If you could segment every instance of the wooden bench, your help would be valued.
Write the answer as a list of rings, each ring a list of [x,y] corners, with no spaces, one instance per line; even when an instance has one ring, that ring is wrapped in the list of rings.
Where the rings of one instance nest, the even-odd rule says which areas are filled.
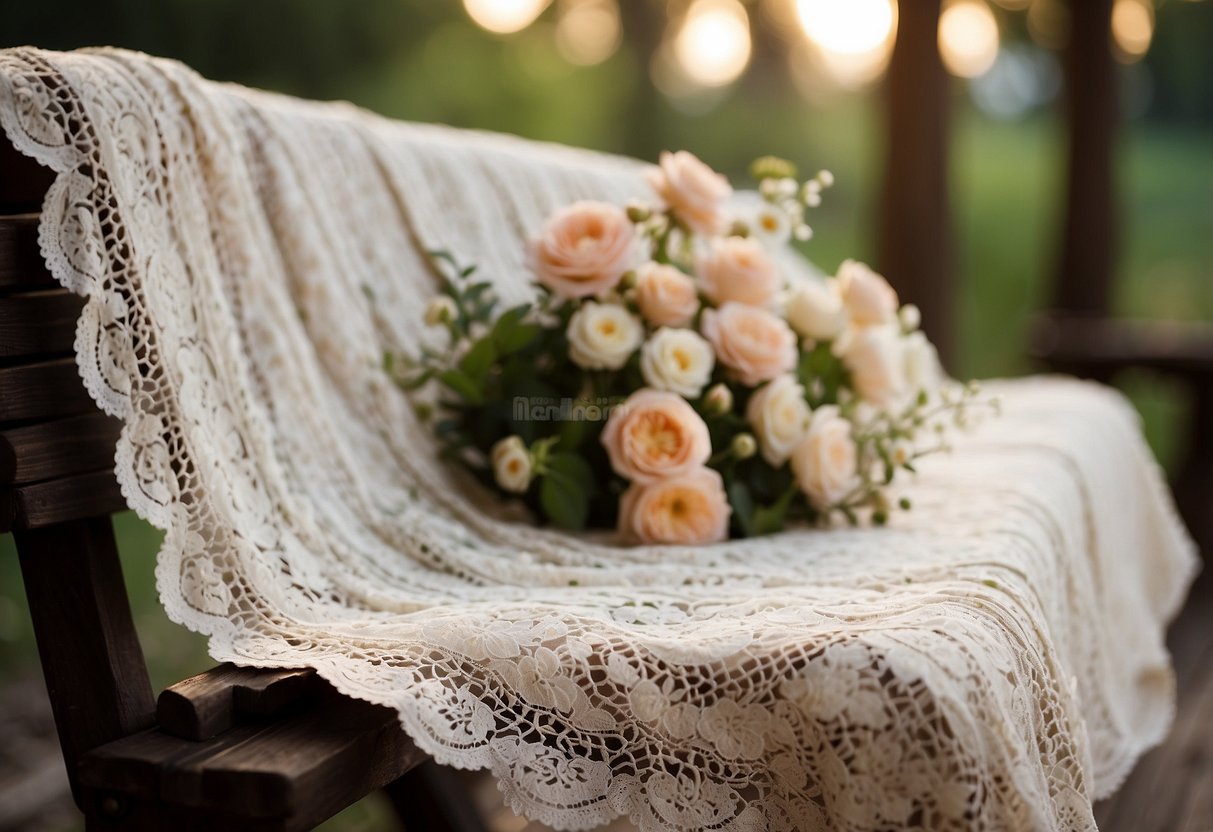
[[[126,508],[112,472],[119,424],[98,411],[78,379],[73,348],[75,326],[83,301],[55,284],[42,262],[37,245],[38,211],[51,176],[0,139],[0,531],[14,533],[45,678],[73,794],[90,830],[307,830],[374,790],[384,788],[410,830],[479,830],[483,827],[447,771],[426,760],[401,729],[395,711],[340,696],[310,670],[256,670],[224,665],[170,687],[155,699],[131,614],[109,515]]]

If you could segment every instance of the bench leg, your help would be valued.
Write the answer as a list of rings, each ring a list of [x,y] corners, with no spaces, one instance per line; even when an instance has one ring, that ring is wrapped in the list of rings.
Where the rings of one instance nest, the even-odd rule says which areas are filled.
[[[454,771],[440,766],[432,761],[427,761],[385,787],[384,790],[408,832],[486,832],[486,828],[465,788]]]

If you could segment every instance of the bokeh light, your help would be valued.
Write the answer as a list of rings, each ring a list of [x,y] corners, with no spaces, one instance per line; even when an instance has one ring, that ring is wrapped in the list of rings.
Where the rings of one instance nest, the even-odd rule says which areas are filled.
[[[1033,0],[1027,12],[1027,26],[1029,35],[1034,42],[1047,49],[1060,50],[1066,45],[1069,35],[1069,8],[1060,0]]]
[[[688,10],[674,38],[673,53],[679,65],[688,78],[701,86],[716,87],[731,83],[743,72],[749,62],[752,49],[748,17],[744,8],[737,0],[695,0]]]
[[[998,56],[999,46],[999,29],[993,13],[984,0],[952,0],[945,7],[940,17],[938,35],[940,52],[946,68],[954,75],[966,78],[975,78],[985,74],[994,64]]]
[[[897,6],[894,0],[797,0],[796,8],[798,21],[808,41],[810,61],[837,85],[846,88],[855,88],[875,80],[883,74],[891,54],[897,23]]]
[[[1113,7],[1112,18],[1112,33],[1119,57],[1126,63],[1135,62],[1145,55],[1149,48],[1153,37],[1155,20],[1153,7],[1149,0],[1116,0]]]
[[[463,0],[465,9],[472,20],[486,30],[500,34],[508,34],[520,31],[533,23],[549,4],[550,0]]]
[[[610,57],[619,47],[622,37],[619,10],[615,0],[569,0],[561,5],[561,12],[556,29],[556,42],[561,55],[571,63],[587,66],[600,63]]]

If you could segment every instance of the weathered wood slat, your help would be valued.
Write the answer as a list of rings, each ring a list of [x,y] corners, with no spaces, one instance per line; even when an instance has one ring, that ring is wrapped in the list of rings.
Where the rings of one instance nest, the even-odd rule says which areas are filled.
[[[0,368],[0,423],[53,418],[92,412],[96,406],[82,384],[74,357],[65,357],[22,365]]]
[[[57,284],[47,269],[42,259],[38,243],[38,213],[0,216],[0,292],[22,291],[57,288]]]
[[[224,664],[173,685],[160,694],[157,706],[157,720],[162,730],[179,737],[196,741],[210,739],[231,728],[244,716],[264,717],[272,715],[299,701],[315,690],[317,680],[312,669],[266,669],[244,668]]]
[[[20,529],[35,529],[69,521],[103,516],[125,510],[127,506],[114,475],[112,464],[104,469],[68,477],[0,490],[0,533]]]
[[[53,180],[54,173],[16,150],[6,138],[0,135],[0,213],[17,213],[40,210],[43,199]]]
[[[86,299],[61,289],[42,292],[12,295],[0,297],[0,359],[24,356],[46,356],[70,354],[74,349],[76,322]]]
[[[40,482],[98,470],[113,464],[115,445],[121,429],[120,423],[98,411],[68,418],[0,431],[0,485],[20,484]]]
[[[1129,321],[1053,314],[1038,318],[1034,323],[1030,339],[1030,347],[1034,357],[1047,363],[1077,372],[1089,370],[1116,370],[1133,367],[1183,375],[1213,375],[1213,325],[1191,323]]]
[[[468,791],[467,783],[460,780],[461,772],[440,766],[432,760],[428,760],[384,788],[384,792],[392,802],[398,816],[405,820],[408,829],[422,829],[434,832],[487,832],[488,828]]]
[[[131,615],[110,520],[105,517],[58,524],[44,529],[19,531],[14,534],[45,679],[69,776],[78,804],[83,800],[76,774],[76,763],[85,752],[153,725],[154,703],[146,667]]]
[[[331,689],[311,709],[265,724],[245,723],[207,742],[189,742],[155,729],[109,743],[84,757],[79,768],[80,781],[93,791],[126,793],[136,800],[148,800],[201,810],[220,810],[248,818],[289,818],[284,828],[308,829],[375,789],[393,781],[425,759],[402,731],[394,711],[336,695]]]

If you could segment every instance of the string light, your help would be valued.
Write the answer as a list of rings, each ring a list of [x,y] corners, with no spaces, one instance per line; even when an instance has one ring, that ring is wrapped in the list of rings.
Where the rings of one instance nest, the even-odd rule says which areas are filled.
[[[1126,63],[1135,62],[1145,55],[1151,44],[1155,22],[1153,5],[1147,0],[1116,0],[1113,6],[1111,26],[1113,38],[1120,58]]]
[[[811,61],[840,86],[852,88],[871,82],[883,74],[891,53],[897,23],[897,6],[894,0],[796,0],[797,19],[809,43]]]
[[[938,32],[938,39],[941,56],[946,67],[953,75],[966,78],[974,78],[985,74],[994,64],[998,56],[999,44],[999,29],[993,13],[983,0],[952,0],[945,7],[940,17]]]
[[[465,9],[474,22],[486,30],[500,34],[508,34],[520,31],[533,23],[549,4],[550,0],[463,0]]]
[[[587,66],[600,63],[610,57],[619,47],[621,40],[621,28],[619,10],[614,0],[572,0],[562,4],[560,16],[556,28],[556,44],[562,56],[571,63]]]
[[[749,63],[752,49],[748,17],[744,8],[737,0],[696,0],[689,9],[673,41],[673,54],[682,70],[691,81],[706,87],[724,86],[739,77]]]

